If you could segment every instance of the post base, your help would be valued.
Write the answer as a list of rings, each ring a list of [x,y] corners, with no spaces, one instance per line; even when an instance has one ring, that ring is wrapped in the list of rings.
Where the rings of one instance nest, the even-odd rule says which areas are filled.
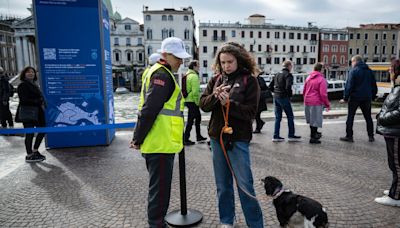
[[[197,211],[198,210],[187,209],[187,213],[188,214],[184,215],[181,214],[181,210],[176,210],[169,213],[165,216],[165,220],[168,224],[169,225],[175,227],[182,227],[194,225],[202,221],[203,216],[201,212]]]

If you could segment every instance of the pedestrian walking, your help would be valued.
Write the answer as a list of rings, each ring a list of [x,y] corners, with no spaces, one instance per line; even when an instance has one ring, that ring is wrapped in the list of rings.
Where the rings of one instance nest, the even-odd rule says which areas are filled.
[[[4,128],[13,128],[14,126],[12,115],[10,110],[9,103],[10,97],[12,97],[14,93],[14,89],[12,85],[9,82],[9,78],[8,76],[4,74],[4,70],[1,66],[0,69],[0,117],[1,127]],[[8,127],[7,125],[8,122]]]
[[[303,93],[305,109],[305,113],[306,121],[310,126],[310,144],[317,144],[321,143],[320,139],[322,135],[318,130],[318,128],[322,128],[323,116],[323,110],[330,111],[330,104],[328,99],[327,88],[327,83],[324,77],[321,72],[323,66],[321,63],[317,63],[314,65],[314,69],[307,78],[304,84]]]
[[[19,102],[16,115],[16,122],[22,122],[24,128],[44,127],[46,126],[45,119],[45,109],[46,105],[44,97],[37,83],[37,72],[34,67],[28,66],[23,69],[20,74],[20,80],[21,82],[18,86],[17,91],[19,98]],[[27,154],[26,159],[25,157],[26,162],[37,162],[42,161],[47,158],[38,151],[38,150],[43,139],[46,133],[37,133],[36,139],[33,133],[29,133],[25,135],[25,146]],[[32,148],[33,140],[35,138],[35,143]]]
[[[201,125],[201,115],[199,107],[200,97],[200,81],[198,73],[199,71],[199,63],[196,59],[190,62],[188,67],[189,69],[184,77],[186,77],[186,85],[181,85],[186,87],[187,96],[185,99],[185,104],[188,109],[188,119],[186,125],[184,137],[184,145],[192,145],[195,143],[190,140],[190,133],[194,122],[195,123],[196,135],[196,141],[200,142],[208,139],[201,135],[200,123]]]
[[[400,61],[396,60],[392,62],[392,79],[394,87],[390,94],[386,98],[380,112],[377,116],[377,128],[376,132],[384,136],[387,151],[389,168],[392,172],[392,183],[390,189],[384,191],[384,196],[375,198],[375,202],[385,205],[400,207]]]
[[[283,68],[280,73],[274,76],[269,86],[270,90],[273,92],[274,102],[275,121],[274,132],[272,142],[281,142],[285,140],[283,137],[280,137],[280,125],[282,118],[282,112],[284,111],[286,115],[288,123],[288,138],[289,142],[295,142],[301,140],[301,136],[295,136],[294,116],[292,107],[291,102],[291,98],[293,94],[292,90],[293,80],[293,76],[291,73],[293,66],[291,61],[287,60],[282,63]]]
[[[371,101],[376,97],[377,91],[377,87],[375,77],[371,69],[363,61],[361,55],[356,55],[351,58],[352,68],[347,79],[344,94],[344,98],[340,100],[340,103],[348,102],[348,113],[346,123],[346,136],[340,138],[341,141],[354,142],[353,135],[353,127],[354,117],[356,113],[357,108],[360,107],[366,122],[369,142],[374,142],[373,123],[371,113]]]
[[[255,63],[250,53],[243,48],[239,43],[229,42],[222,45],[217,52],[215,60],[215,70],[217,74],[210,80],[205,91],[202,95],[200,101],[200,106],[203,111],[207,112],[211,112],[211,116],[208,127],[211,140],[212,157],[214,170],[215,180],[217,186],[218,204],[220,223],[225,227],[233,227],[235,216],[235,209],[233,179],[234,177],[238,188],[239,197],[246,222],[248,227],[257,228],[263,227],[263,218],[261,209],[257,200],[249,195],[255,196],[251,166],[249,144],[252,138],[252,123],[256,113],[259,97],[259,87],[256,78],[252,75],[256,68]]]
[[[258,82],[260,89],[260,95],[258,107],[257,112],[255,118],[256,123],[256,127],[253,133],[261,133],[261,129],[262,129],[265,123],[261,118],[261,114],[262,112],[267,110],[267,103],[266,99],[272,97],[271,93],[269,90],[263,77],[260,76],[265,72],[263,72],[257,68],[256,73]]]
[[[138,109],[139,111],[137,123],[131,145],[131,147],[140,150],[146,162],[146,166],[149,174],[149,185],[147,215],[150,228],[154,228],[167,227],[164,218],[167,212],[169,205],[173,167],[175,154],[181,152],[183,148],[184,121],[183,117],[184,103],[180,87],[174,74],[183,62],[183,59],[191,57],[185,50],[183,41],[175,37],[170,37],[163,40],[159,51],[161,54],[161,59],[148,70],[144,78]]]

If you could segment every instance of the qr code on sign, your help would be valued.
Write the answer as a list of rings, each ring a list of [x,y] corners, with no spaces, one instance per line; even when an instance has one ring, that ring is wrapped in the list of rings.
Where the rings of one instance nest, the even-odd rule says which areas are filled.
[[[43,48],[44,58],[44,60],[56,60],[56,49],[54,48]]]

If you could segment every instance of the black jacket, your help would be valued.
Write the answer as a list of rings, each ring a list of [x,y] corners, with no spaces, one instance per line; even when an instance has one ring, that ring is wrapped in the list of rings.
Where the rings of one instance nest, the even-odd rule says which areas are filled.
[[[21,122],[18,117],[19,115],[19,107],[22,106],[34,106],[39,108],[39,123],[44,123],[44,108],[46,104],[43,96],[41,91],[37,85],[31,82],[23,80],[19,85],[17,89],[18,94],[19,98],[19,103],[16,114],[15,119],[16,122]]]
[[[377,116],[377,127],[376,132],[385,136],[389,136],[400,137],[400,86],[396,86],[392,91],[387,97],[384,102],[384,103],[380,112]]]
[[[213,77],[209,82],[206,89],[200,99],[200,108],[206,112],[212,112],[208,127],[208,131],[211,138],[215,139],[219,139],[221,130],[224,125],[224,120],[220,102],[213,94],[214,89],[223,83],[227,85],[231,85],[231,88],[229,92],[230,104],[229,121],[229,126],[233,128],[233,134],[231,135],[224,134],[224,138],[233,141],[243,141],[250,142],[252,135],[252,122],[257,111],[257,105],[258,107],[260,89],[257,82],[257,79],[248,72],[243,70],[244,71],[239,70],[229,75],[218,75]]]
[[[172,95],[175,89],[175,84],[173,80],[169,74],[164,68],[160,68],[152,74],[150,82],[149,87],[146,94],[147,98],[141,110],[138,115],[138,120],[135,128],[133,137],[133,141],[135,145],[139,145],[143,143],[148,133],[151,129],[159,113],[163,109],[164,103],[168,101]],[[162,64],[166,67],[171,70],[171,67],[164,61],[158,62]]]
[[[11,97],[13,93],[13,89],[9,82],[7,81],[9,80],[8,76],[4,75],[0,75],[0,103],[3,102],[8,102],[10,97]]]
[[[262,77],[258,76],[257,79],[258,79],[258,83],[260,88],[260,98],[258,106],[258,111],[263,111],[267,110],[267,108],[266,99],[270,97],[271,95],[271,94],[267,86],[265,81]]]
[[[274,76],[269,86],[270,90],[274,93],[274,97],[281,98],[292,97],[292,94],[293,76],[289,71],[287,68],[283,68],[281,72]]]
[[[375,77],[372,71],[368,66],[368,65],[363,62],[358,62],[355,66],[349,73],[346,83],[344,94],[344,100],[348,101],[349,99],[355,101],[370,101],[374,99],[377,93],[377,87]]]

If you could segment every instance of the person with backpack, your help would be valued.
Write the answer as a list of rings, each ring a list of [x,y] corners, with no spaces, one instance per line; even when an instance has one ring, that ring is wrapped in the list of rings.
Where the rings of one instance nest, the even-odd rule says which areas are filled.
[[[3,128],[7,128],[7,123],[8,121],[8,126],[9,128],[13,128],[14,124],[12,116],[10,109],[9,104],[10,97],[12,97],[14,93],[14,88],[9,82],[9,78],[8,76],[4,74],[4,70],[1,66],[0,69],[0,99],[1,97],[0,104],[0,113],[1,127]]]
[[[197,141],[203,141],[207,139],[201,135],[200,125],[201,123],[201,115],[199,107],[200,97],[200,82],[198,73],[199,69],[199,62],[196,60],[192,60],[189,65],[189,69],[186,74],[182,78],[182,88],[184,88],[182,93],[185,98],[185,105],[188,109],[188,119],[186,125],[184,136],[184,145],[191,145],[196,144],[190,140],[190,133],[195,120],[196,136]]]

